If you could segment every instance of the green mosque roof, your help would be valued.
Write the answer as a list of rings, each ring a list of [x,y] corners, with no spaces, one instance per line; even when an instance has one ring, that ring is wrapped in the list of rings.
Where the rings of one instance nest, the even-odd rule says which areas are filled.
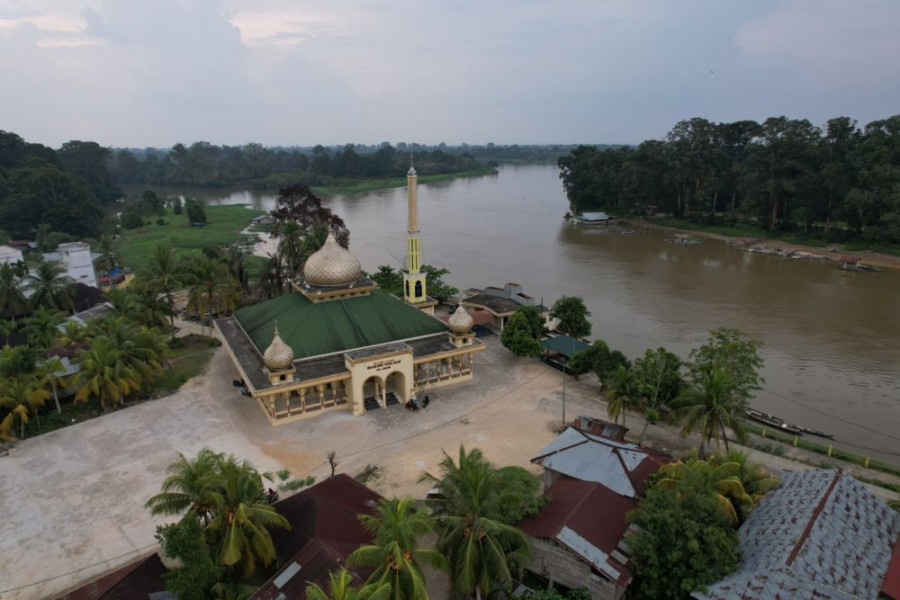
[[[263,353],[272,341],[276,320],[282,340],[294,350],[295,360],[326,354],[446,332],[446,328],[441,322],[377,288],[369,295],[317,303],[312,302],[302,294],[295,292],[238,310],[233,314],[259,352]]]

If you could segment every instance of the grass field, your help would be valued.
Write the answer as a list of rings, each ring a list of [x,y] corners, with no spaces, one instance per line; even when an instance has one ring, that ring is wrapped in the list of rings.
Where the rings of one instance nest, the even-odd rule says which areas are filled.
[[[120,250],[120,262],[129,267],[139,276],[146,276],[150,258],[156,246],[169,244],[177,250],[177,256],[182,257],[199,254],[204,247],[213,245],[228,246],[239,240],[242,236],[239,232],[248,226],[253,218],[264,213],[265,211],[253,210],[241,205],[228,205],[226,206],[206,206],[207,225],[200,227],[191,227],[185,215],[166,214],[164,225],[149,224],[137,229],[125,230]]]

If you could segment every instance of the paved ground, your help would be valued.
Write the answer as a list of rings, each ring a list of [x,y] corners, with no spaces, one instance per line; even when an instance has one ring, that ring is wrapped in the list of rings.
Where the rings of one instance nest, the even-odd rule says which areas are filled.
[[[531,359],[514,359],[492,336],[487,351],[478,356],[474,382],[432,392],[429,408],[411,413],[400,405],[354,417],[342,412],[327,413],[310,420],[271,428],[254,400],[245,398],[231,384],[235,372],[224,350],[217,351],[206,374],[187,383],[178,393],[19,443],[0,464],[0,598],[48,598],[154,550],[154,527],[166,519],[153,519],[143,507],[145,500],[158,491],[166,469],[179,452],[191,456],[204,446],[251,460],[259,470],[290,469],[295,476],[328,477],[326,451],[337,451],[338,471],[354,475],[370,464],[380,466],[383,475],[369,485],[384,495],[422,494],[428,486],[416,482],[423,471],[434,470],[446,451],[454,455],[460,446],[479,447],[493,464],[530,466],[529,459],[554,436],[562,417],[562,373]],[[567,419],[583,414],[606,418],[605,405],[599,400],[597,383],[590,378],[566,384]],[[654,445],[677,453],[686,445],[675,433],[651,426]],[[797,471],[807,467],[759,453],[754,459]],[[628,425],[638,432],[642,423],[630,415]]]

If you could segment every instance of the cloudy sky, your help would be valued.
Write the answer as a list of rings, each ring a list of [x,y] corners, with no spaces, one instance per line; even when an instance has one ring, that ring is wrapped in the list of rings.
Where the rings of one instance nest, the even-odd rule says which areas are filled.
[[[0,128],[54,147],[70,139],[92,140],[106,146],[163,147],[202,140],[217,144],[297,145],[415,141],[427,143],[632,143],[663,136],[676,121],[696,115],[721,122],[784,115],[821,124],[834,116],[850,116],[864,123],[900,112],[900,0],[55,0],[0,0]]]

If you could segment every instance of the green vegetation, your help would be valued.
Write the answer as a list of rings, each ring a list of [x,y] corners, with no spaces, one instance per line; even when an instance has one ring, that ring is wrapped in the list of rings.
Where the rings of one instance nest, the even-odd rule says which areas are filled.
[[[177,523],[158,528],[157,534],[172,557],[182,559],[182,565],[167,577],[168,589],[180,597],[211,597],[210,584],[232,590],[252,590],[265,580],[275,566],[276,554],[270,531],[275,528],[290,529],[290,524],[267,503],[263,478],[271,480],[271,475],[258,473],[249,462],[204,448],[191,460],[180,454],[167,470],[169,474],[163,482],[160,493],[150,498],[145,505],[155,515],[182,515]]]
[[[529,306],[521,306],[516,311],[507,321],[501,335],[501,344],[515,355],[521,357],[538,357],[542,351],[541,341],[546,333],[540,311],[537,307]]]
[[[579,338],[585,337],[591,335],[591,325],[587,318],[590,314],[586,307],[582,298],[575,296],[568,297],[564,296],[554,303],[550,313],[551,317],[559,320],[557,330],[572,337]]]
[[[507,519],[514,515],[523,515],[530,511],[526,508],[510,510],[510,503],[521,502],[526,505],[531,504],[531,498],[522,494],[523,488],[507,485],[510,473],[493,469],[478,448],[468,452],[460,445],[457,462],[447,454],[440,464],[441,477],[425,473],[420,480],[436,485],[442,498],[434,501],[434,507],[437,514],[439,538],[437,548],[448,560],[453,592],[459,596],[486,598],[495,590],[511,591],[514,574],[523,568],[530,554],[529,539]]]
[[[369,179],[351,182],[341,182],[328,187],[316,186],[311,189],[316,193],[326,196],[338,194],[360,194],[372,191],[391,188],[405,187],[407,183],[406,177],[394,177],[390,178]],[[479,169],[439,175],[418,175],[418,183],[431,183],[451,180],[461,178],[470,178],[496,174],[498,170],[494,167],[484,167]]]
[[[122,263],[129,266],[139,276],[151,276],[150,264],[156,247],[167,245],[176,250],[178,257],[199,256],[204,248],[215,245],[228,247],[244,237],[239,232],[246,228],[254,217],[265,213],[262,211],[252,210],[240,205],[205,206],[207,221],[204,227],[192,227],[187,216],[170,216],[166,225],[149,225],[128,231],[123,237],[119,254]]]
[[[828,120],[823,130],[804,120],[773,117],[761,122],[714,123],[698,117],[678,122],[664,141],[648,140],[637,147],[604,149],[581,145],[559,160],[560,173],[573,211],[604,210],[620,215],[651,216],[662,213],[676,220],[660,219],[658,223],[742,236],[774,237],[808,245],[847,244],[847,248],[900,252],[900,196],[896,192],[900,179],[900,155],[896,151],[900,137],[900,114],[859,127],[855,121],[844,116]]]

